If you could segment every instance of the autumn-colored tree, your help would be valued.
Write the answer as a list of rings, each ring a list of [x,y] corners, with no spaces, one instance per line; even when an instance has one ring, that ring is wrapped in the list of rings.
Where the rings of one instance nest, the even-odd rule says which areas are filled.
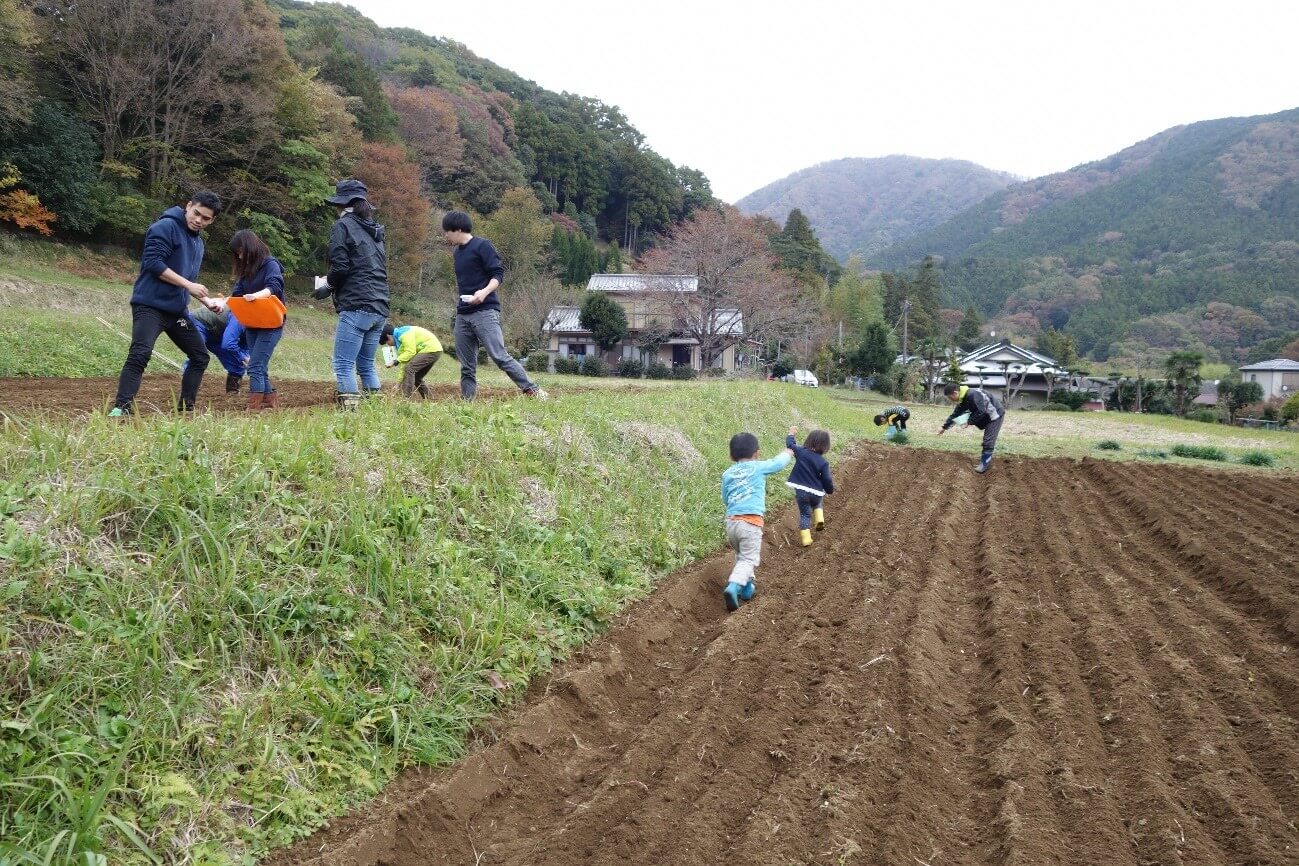
[[[57,219],[56,215],[43,206],[37,196],[18,187],[21,177],[17,169],[10,163],[0,163],[0,220],[10,221],[22,229],[33,229],[43,235],[52,235],[52,223]]]
[[[398,117],[398,132],[423,168],[439,179],[451,177],[459,168],[464,155],[464,142],[460,136],[455,104],[446,92],[432,87],[399,88],[389,84],[384,90]]]
[[[716,210],[702,210],[671,231],[664,240],[644,257],[644,268],[651,273],[698,276],[698,291],[664,291],[661,303],[672,312],[673,327],[698,341],[703,366],[710,367],[725,349],[744,340],[776,340],[820,317],[816,307],[801,297],[800,287],[791,274],[776,267],[774,258],[768,250],[767,239],[754,222],[729,205]]]
[[[362,158],[355,168],[355,176],[367,184],[370,200],[378,212],[376,219],[387,227],[387,245],[390,276],[411,280],[419,269],[423,244],[430,228],[431,204],[422,196],[419,167],[409,160],[401,146],[366,141],[363,147]]]

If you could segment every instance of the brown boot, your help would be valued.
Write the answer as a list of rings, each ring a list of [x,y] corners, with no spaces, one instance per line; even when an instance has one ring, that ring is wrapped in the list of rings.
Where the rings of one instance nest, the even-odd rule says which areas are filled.
[[[258,392],[252,392],[250,391],[247,396],[247,402],[246,409],[249,411],[257,411],[264,408],[264,398],[268,395]]]
[[[263,395],[264,399],[262,409],[279,409],[279,395],[278,391],[272,390],[272,391]]]

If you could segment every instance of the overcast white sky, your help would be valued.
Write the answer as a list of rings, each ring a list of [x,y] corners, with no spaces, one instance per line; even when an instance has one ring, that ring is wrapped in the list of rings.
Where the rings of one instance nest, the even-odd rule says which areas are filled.
[[[805,166],[842,157],[872,157],[897,153],[936,158],[959,158],[1031,178],[1101,158],[1171,126],[1210,118],[1271,113],[1299,105],[1299,2],[1165,0],[992,2],[945,0],[800,0],[597,2],[593,0],[478,0],[446,4],[417,0],[349,0],[381,26],[406,26],[464,43],[476,53],[552,90],[573,92],[619,106],[655,150],[674,162],[704,170],[720,198],[731,201]]]

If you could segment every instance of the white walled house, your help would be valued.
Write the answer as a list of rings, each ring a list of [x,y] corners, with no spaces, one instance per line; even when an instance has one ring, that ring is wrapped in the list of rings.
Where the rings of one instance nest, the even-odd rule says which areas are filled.
[[[1265,400],[1275,398],[1287,398],[1299,390],[1299,362],[1283,358],[1279,358],[1238,368],[1244,382],[1256,382],[1262,386]]]
[[[1069,390],[1071,383],[1071,372],[1058,365],[1055,359],[1038,352],[1018,346],[1007,340],[977,348],[961,358],[960,367],[966,385],[992,390],[1008,400],[1010,392],[1015,393],[1011,408],[1046,404],[1048,392]]]
[[[701,306],[690,303],[689,297],[698,291],[698,277],[685,275],[595,274],[588,281],[587,292],[603,292],[625,309],[629,335],[609,352],[601,352],[588,330],[581,328],[579,307],[562,306],[551,309],[547,322],[548,352],[557,357],[583,358],[599,354],[605,361],[615,364],[623,360],[637,360],[646,365],[657,362],[669,367],[687,367],[700,371],[703,366],[699,342],[692,332],[704,331],[724,335],[733,343],[722,351],[712,365],[729,372],[752,367],[756,361],[752,346],[743,340],[743,316],[737,309],[717,309],[712,311],[713,323],[708,329],[699,328],[689,317],[705,315]],[[655,350],[644,348],[642,339],[651,329],[665,339]]]

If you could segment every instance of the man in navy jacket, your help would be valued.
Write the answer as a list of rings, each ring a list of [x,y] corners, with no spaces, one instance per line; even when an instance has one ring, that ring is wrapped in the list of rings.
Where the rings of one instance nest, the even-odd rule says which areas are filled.
[[[220,198],[212,191],[202,191],[193,195],[184,208],[171,207],[147,230],[140,269],[130,300],[132,312],[132,340],[120,378],[114,407],[109,414],[114,417],[128,415],[134,411],[134,400],[158,336],[164,332],[189,359],[182,376],[178,409],[188,411],[194,408],[204,372],[209,362],[209,353],[187,313],[190,295],[199,299],[211,308],[206,287],[197,282],[205,250],[201,233],[215,218],[222,206]]]

